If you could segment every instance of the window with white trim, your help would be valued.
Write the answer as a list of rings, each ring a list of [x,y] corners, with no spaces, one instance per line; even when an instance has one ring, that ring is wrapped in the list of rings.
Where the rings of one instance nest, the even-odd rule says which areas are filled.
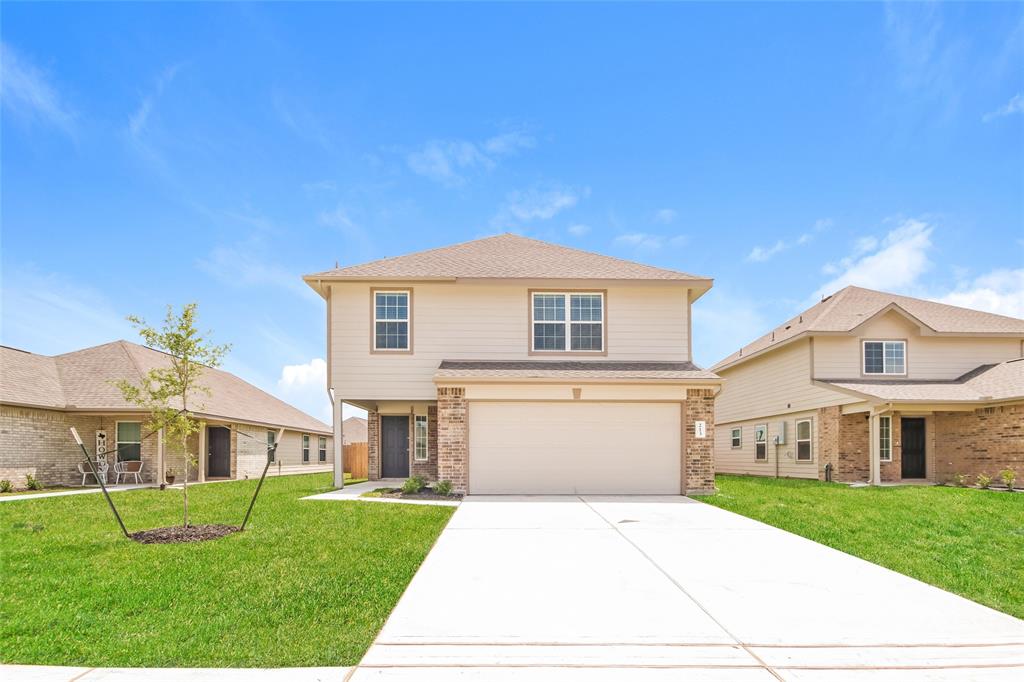
[[[310,436],[307,434],[302,434],[302,462],[307,464],[310,460]]]
[[[906,375],[906,342],[901,340],[897,341],[863,341],[863,374]]]
[[[414,426],[414,457],[415,461],[428,461],[428,420],[427,416],[421,415],[416,415]]]
[[[810,419],[800,420],[796,422],[796,460],[801,461],[808,462],[812,460],[812,447],[811,442],[812,424]]]
[[[892,461],[891,417],[882,415],[879,419],[879,446],[880,460],[887,462]]]
[[[532,304],[531,325],[532,343],[531,348],[535,351],[603,352],[604,348],[604,293],[580,293],[534,292],[531,298]]]
[[[736,427],[731,429],[731,447],[735,449],[736,448],[740,448],[742,444],[742,427]]]
[[[374,296],[374,350],[383,351],[410,351],[410,291],[375,291]]]
[[[276,449],[273,448],[276,442],[276,431],[268,430],[267,433],[267,445],[269,452],[269,461],[272,462],[276,461]]]
[[[139,422],[117,422],[116,427],[116,454],[115,456],[118,461],[136,461],[141,460],[141,430],[142,424]]]
[[[327,462],[327,440],[326,436],[319,436],[318,441],[318,461],[322,463]]]
[[[754,427],[755,431],[754,435],[755,449],[755,461],[767,461],[767,424],[762,424]]]

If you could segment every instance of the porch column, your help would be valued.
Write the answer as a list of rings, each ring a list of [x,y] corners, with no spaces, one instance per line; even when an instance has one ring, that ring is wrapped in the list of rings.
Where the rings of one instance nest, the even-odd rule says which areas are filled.
[[[205,423],[201,423],[201,425],[198,436],[198,453],[197,457],[198,479],[199,482],[205,482],[206,478],[207,456],[207,427]]]
[[[880,482],[880,452],[879,445],[880,423],[880,415],[871,412],[869,420],[869,482],[873,485],[878,485]]]
[[[339,489],[344,487],[344,463],[343,440],[343,402],[339,397],[334,398],[333,413],[333,468],[334,486]]]

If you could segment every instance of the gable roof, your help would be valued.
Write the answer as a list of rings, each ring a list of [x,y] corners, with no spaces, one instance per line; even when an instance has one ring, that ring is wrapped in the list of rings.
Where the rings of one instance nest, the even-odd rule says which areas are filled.
[[[715,364],[711,369],[717,371],[746,360],[801,336],[812,334],[840,334],[850,332],[869,320],[889,310],[895,310],[938,335],[1024,336],[1024,320],[941,303],[853,286],[849,286],[826,298]]]
[[[141,409],[123,400],[119,389],[110,382],[123,379],[138,383],[150,369],[170,366],[171,356],[159,351],[121,340],[56,356],[44,356],[0,346],[0,402],[60,410],[137,412]],[[211,396],[198,395],[196,413],[202,416],[235,420],[331,435],[331,427],[232,374],[219,369],[204,368],[201,383],[211,390]]]
[[[342,426],[343,438],[343,443],[346,444],[361,442],[367,442],[368,438],[367,420],[363,418],[353,416],[343,420]]]
[[[638,280],[692,282],[698,290],[710,288],[710,279],[563,246],[513,234],[507,233],[462,243],[307,275],[303,279],[315,289],[320,280],[434,280],[489,279]]]
[[[873,398],[888,402],[989,402],[1024,399],[1024,357],[996,364],[983,365],[952,381],[922,380],[818,380],[817,383],[869,398]]]

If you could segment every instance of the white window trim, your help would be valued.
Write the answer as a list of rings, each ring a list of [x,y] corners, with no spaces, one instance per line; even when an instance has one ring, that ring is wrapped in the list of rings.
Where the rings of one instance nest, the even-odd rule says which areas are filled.
[[[530,327],[529,352],[539,354],[550,353],[554,354],[565,353],[594,354],[599,355],[606,353],[606,330],[607,306],[605,292],[601,291],[532,291],[530,297]],[[599,296],[601,300],[601,321],[585,320],[571,321],[571,299],[572,295],[593,296]],[[534,336],[536,324],[560,324],[564,325],[565,349],[536,349]],[[596,350],[592,349],[572,349],[571,328],[572,323],[581,324],[600,324],[601,348]],[[534,318],[536,296],[562,296],[564,300],[565,320],[538,320]]]
[[[114,458],[119,461],[121,457],[121,444],[138,444],[140,447],[140,462],[142,457],[142,439],[143,435],[142,430],[143,425],[141,421],[125,420],[117,420],[115,423],[115,441]],[[119,427],[121,423],[132,424],[138,424],[140,433],[139,435],[140,439],[139,441],[121,441]]]
[[[277,439],[277,432],[272,430],[267,429],[267,440],[266,444],[269,449],[273,445],[277,444],[276,437]],[[270,462],[276,462],[276,448],[270,451]]]
[[[742,448],[742,427],[732,427],[730,434],[730,441],[732,449],[738,449]],[[735,442],[737,439],[739,442]],[[738,433],[738,438],[737,435],[737,431]]]
[[[891,416],[879,416],[879,458],[881,462],[892,462],[892,423]],[[882,441],[882,426],[883,422],[887,425],[888,439],[888,447],[883,450]]]
[[[302,434],[301,448],[302,452],[302,464],[311,463],[311,436],[308,434]]]
[[[754,453],[756,462],[768,462],[768,428],[767,424],[759,424],[754,426]],[[762,443],[764,444],[764,449],[765,455],[762,459],[757,456],[757,446]],[[763,429],[764,437],[764,441],[758,441],[757,438],[758,429]]]
[[[811,419],[801,419],[796,421],[795,428],[795,440],[796,446],[795,457],[795,461],[806,463],[814,461],[813,442],[813,424]],[[809,455],[806,459],[800,459],[800,449],[799,447],[802,442],[807,442]],[[799,438],[799,430],[802,423],[808,423],[808,437],[804,439]]]
[[[907,351],[907,344],[906,340],[900,339],[863,339],[861,354],[862,375],[867,376],[906,376],[908,364]],[[885,371],[885,344],[891,344],[896,343],[903,345],[903,372],[889,372]],[[866,343],[879,343],[883,344],[883,372],[868,372],[866,366]]]
[[[318,436],[318,462],[327,462],[327,436]]]
[[[411,290],[405,290],[398,289],[394,290],[374,290],[372,299],[373,317],[373,351],[382,353],[393,352],[397,352],[408,353],[411,349],[412,340],[411,327],[412,303],[412,295]],[[376,331],[378,322],[405,322],[407,325],[406,346],[402,348],[382,348],[377,345],[377,335]],[[377,310],[376,299],[378,295],[386,295],[389,294],[405,294],[407,303],[407,316],[403,319],[377,319]]]
[[[427,416],[423,415],[414,415],[414,461],[421,462],[425,462],[429,460],[429,420]],[[417,426],[421,421],[424,425],[423,438],[423,453],[421,457],[420,453],[420,444]]]

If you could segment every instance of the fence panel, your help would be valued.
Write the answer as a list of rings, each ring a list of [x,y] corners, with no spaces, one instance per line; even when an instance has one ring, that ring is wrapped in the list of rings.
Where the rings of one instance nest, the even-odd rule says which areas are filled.
[[[368,443],[363,442],[361,443],[351,443],[343,446],[344,471],[350,474],[352,478],[359,479],[368,477]]]

